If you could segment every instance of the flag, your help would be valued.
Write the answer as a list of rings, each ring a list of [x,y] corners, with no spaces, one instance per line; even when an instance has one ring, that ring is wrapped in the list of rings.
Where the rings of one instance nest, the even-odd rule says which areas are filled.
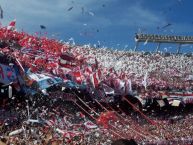
[[[173,100],[172,105],[173,106],[179,107],[178,106],[180,105],[181,101],[179,100]]]
[[[94,88],[97,88],[100,82],[99,75],[98,77],[98,72],[96,72],[90,76],[90,79],[92,84]]]
[[[65,53],[61,55],[59,59],[59,64],[61,67],[70,68],[77,66],[76,65],[75,59],[73,55],[68,53]]]
[[[85,68],[85,74],[88,75],[92,74],[92,68],[93,67],[89,66]]]
[[[10,22],[10,23],[7,27],[8,30],[13,30],[11,31],[15,30],[16,23],[16,19],[14,19],[14,20]]]
[[[97,125],[90,121],[88,121],[84,123],[85,127],[88,129],[93,129],[97,128]]]
[[[162,100],[157,100],[158,103],[160,107],[161,107],[165,106],[165,102]]]
[[[83,83],[82,82],[82,80],[81,76],[82,76],[80,71],[76,72],[73,72],[72,74],[74,77],[75,81],[79,84]]]

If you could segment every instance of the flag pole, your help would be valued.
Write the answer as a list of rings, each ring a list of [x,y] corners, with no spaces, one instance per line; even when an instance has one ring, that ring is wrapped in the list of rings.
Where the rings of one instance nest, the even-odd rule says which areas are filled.
[[[73,100],[74,104],[75,104],[87,114],[93,119],[97,122],[97,119],[92,116],[84,109],[77,103],[74,101]],[[118,134],[118,133],[111,129],[109,129],[110,131],[116,135],[121,138],[124,138]],[[84,102],[83,104],[85,105]],[[90,107],[89,106],[89,108],[90,108]],[[93,110],[93,109],[92,108],[92,110]]]
[[[132,106],[132,108],[141,114],[141,116],[145,118],[150,124],[154,125],[158,124],[157,123],[149,118],[143,113],[133,104],[125,97],[127,96],[123,97],[123,98],[128,104]]]
[[[123,124],[123,125],[129,129],[130,129],[134,132],[138,134],[143,137],[148,138],[150,138],[145,135],[141,133],[140,133],[134,129],[130,127],[131,128],[127,127],[127,123],[126,125],[127,122],[125,120],[125,118],[124,118],[119,114],[108,104],[109,107],[114,111],[116,115],[120,117],[122,120],[119,121]],[[102,108],[107,111],[109,110],[105,107],[99,102],[95,99],[95,100],[97,103],[98,104],[102,107],[100,108]],[[149,135],[153,137],[152,135],[147,132]],[[120,108],[119,107],[119,109],[120,109]],[[121,110],[121,112],[122,112],[122,111]],[[141,131],[142,131],[142,130],[141,129]]]

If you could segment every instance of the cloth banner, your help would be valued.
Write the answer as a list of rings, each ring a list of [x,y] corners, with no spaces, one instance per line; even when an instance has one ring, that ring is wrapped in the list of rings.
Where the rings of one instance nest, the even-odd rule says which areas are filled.
[[[181,101],[179,100],[173,100],[172,105],[173,106],[178,107],[180,105]]]

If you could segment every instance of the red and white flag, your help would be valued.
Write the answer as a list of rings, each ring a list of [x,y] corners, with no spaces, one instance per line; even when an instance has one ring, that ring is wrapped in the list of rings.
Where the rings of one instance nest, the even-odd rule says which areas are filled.
[[[80,71],[76,71],[78,72],[72,72],[72,74],[74,77],[75,81],[79,84],[83,83],[82,82],[82,75]]]
[[[92,67],[91,66],[87,66],[85,69],[85,74],[88,75],[92,74],[93,70],[92,72]]]
[[[88,121],[84,123],[84,124],[87,129],[93,129],[97,128],[97,125],[91,122],[92,121]]]
[[[90,76],[90,79],[92,84],[94,88],[97,88],[100,82],[100,80],[98,72],[96,72]]]
[[[7,26],[7,30],[13,30],[11,31],[15,30],[16,23],[16,19],[14,19],[14,20],[10,22],[11,23]]]
[[[73,55],[68,53],[65,53],[61,55],[59,61],[59,65],[62,67],[68,68],[72,68],[76,66],[76,64],[75,59]]]

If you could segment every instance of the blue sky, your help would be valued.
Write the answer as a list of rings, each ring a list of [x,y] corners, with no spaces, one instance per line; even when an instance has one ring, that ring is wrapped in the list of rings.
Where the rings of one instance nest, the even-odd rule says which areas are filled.
[[[5,27],[11,20],[16,19],[17,27],[18,31],[23,30],[32,34],[40,31],[49,33],[47,35],[51,38],[55,38],[61,40],[68,41],[71,37],[74,38],[76,44],[86,44],[91,43],[92,45],[100,43],[100,45],[110,47],[124,49],[130,49],[134,47],[135,43],[134,39],[135,33],[141,31],[144,33],[165,34],[178,35],[193,35],[193,0],[0,0],[0,4],[4,11],[4,18],[0,20]],[[40,30],[40,25],[46,25],[46,30]],[[143,45],[139,48],[143,49],[147,49],[148,45]],[[169,23],[172,25],[163,29],[163,27]],[[171,49],[176,45],[168,47],[166,49]],[[165,49],[165,46],[161,47]],[[187,50],[189,46],[183,46],[187,47]]]

